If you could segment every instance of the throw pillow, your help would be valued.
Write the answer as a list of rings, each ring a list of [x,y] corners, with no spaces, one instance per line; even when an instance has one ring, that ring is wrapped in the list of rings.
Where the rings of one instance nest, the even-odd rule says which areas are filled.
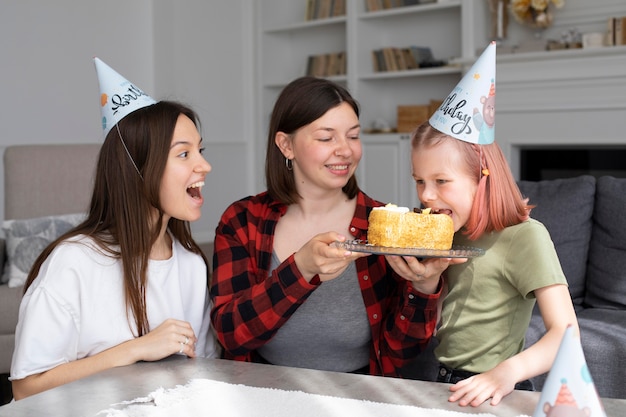
[[[626,178],[616,178],[609,176],[598,177],[595,208],[593,219],[595,224],[590,245],[587,286],[585,303],[592,307],[624,310],[626,306],[626,219],[624,215],[624,209],[626,205]]]
[[[594,207],[594,197],[596,189],[596,180],[594,176],[584,175],[579,177],[538,181],[519,181],[518,184],[523,195],[529,198],[529,204],[537,206],[531,211],[531,217],[543,223],[549,231],[569,285],[569,290],[575,305],[582,305],[585,294],[586,272],[587,259],[592,229],[592,218]]]
[[[39,254],[46,248],[48,244],[73,227],[77,225],[85,219],[85,213],[51,216],[21,220],[7,220],[3,222],[2,228],[5,234],[7,259],[5,265],[2,281],[7,282],[9,287],[17,287],[24,284],[29,271]]]

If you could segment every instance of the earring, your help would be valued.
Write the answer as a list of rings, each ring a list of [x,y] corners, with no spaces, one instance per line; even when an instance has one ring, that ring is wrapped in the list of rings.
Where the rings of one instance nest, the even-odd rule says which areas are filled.
[[[293,168],[293,161],[291,159],[287,158],[286,157],[285,162],[286,167],[290,172]]]

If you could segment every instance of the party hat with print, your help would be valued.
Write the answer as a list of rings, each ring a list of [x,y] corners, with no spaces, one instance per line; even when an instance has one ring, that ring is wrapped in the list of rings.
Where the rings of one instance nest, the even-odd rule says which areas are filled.
[[[156,103],[157,102],[98,58],[94,58],[100,89],[100,100],[102,116],[102,125],[105,137],[114,125],[124,117],[136,110]]]
[[[491,43],[431,117],[429,121],[430,125],[441,132],[458,139],[468,142],[480,144],[488,144],[493,142],[495,138],[494,132],[495,128],[495,79],[496,57],[496,42]]]
[[[532,417],[568,416],[607,417],[588,369],[579,337],[573,333],[573,329],[570,325],[566,330],[554,362],[543,387],[539,402]]]

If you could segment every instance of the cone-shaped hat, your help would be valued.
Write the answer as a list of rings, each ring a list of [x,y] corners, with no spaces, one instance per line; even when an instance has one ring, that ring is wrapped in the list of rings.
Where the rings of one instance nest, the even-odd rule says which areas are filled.
[[[488,144],[493,142],[495,138],[495,81],[496,43],[492,42],[474,64],[431,117],[429,121],[430,125],[441,132],[458,139],[468,142],[480,144]]]
[[[575,335],[570,325],[565,332],[555,359],[543,386],[540,398],[532,417],[559,416],[582,416],[607,417],[595,386],[585,359],[579,336]]]
[[[98,58],[94,59],[100,90],[100,100],[102,116],[102,125],[104,132],[105,137],[114,125],[127,115],[136,110],[156,103],[157,102]]]

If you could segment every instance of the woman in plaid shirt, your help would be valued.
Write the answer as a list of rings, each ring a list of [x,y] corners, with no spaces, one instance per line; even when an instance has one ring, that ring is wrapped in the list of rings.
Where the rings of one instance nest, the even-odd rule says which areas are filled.
[[[311,77],[304,77],[293,81],[282,92],[276,102],[270,122],[266,160],[267,191],[235,202],[224,213],[216,230],[213,279],[210,293],[214,306],[210,315],[226,358],[308,368],[379,375],[399,376],[401,368],[422,351],[434,333],[437,317],[437,305],[441,291],[440,275],[452,260],[448,259],[431,259],[421,263],[415,258],[388,257],[395,271],[383,256],[355,253],[335,247],[332,242],[348,239],[366,239],[369,213],[373,207],[382,205],[359,190],[354,174],[362,154],[358,104],[344,88],[330,81]]]

